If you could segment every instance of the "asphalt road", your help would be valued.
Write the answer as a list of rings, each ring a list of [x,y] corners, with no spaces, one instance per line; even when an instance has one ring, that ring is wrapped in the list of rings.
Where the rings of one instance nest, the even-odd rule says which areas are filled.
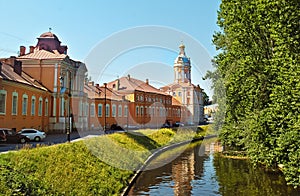
[[[28,145],[33,148],[37,146],[38,145],[44,144],[45,145],[51,145],[56,144],[63,143],[67,142],[67,134],[62,133],[60,134],[47,134],[46,138],[43,141],[37,142],[32,141],[28,143],[24,144],[10,144],[1,142],[0,145],[0,153],[6,152],[14,150],[18,150],[24,147],[24,146],[28,146]],[[86,132],[79,132],[81,133],[76,132],[72,132],[70,135],[70,140],[72,141],[76,140],[80,138],[83,138],[89,135],[101,135],[105,133],[98,131],[90,132],[92,131],[88,131]]]

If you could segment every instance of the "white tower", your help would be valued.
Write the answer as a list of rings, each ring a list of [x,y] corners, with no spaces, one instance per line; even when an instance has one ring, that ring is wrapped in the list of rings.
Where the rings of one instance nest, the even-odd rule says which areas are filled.
[[[179,47],[180,49],[179,55],[177,57],[174,62],[174,82],[177,83],[191,83],[191,65],[190,58],[187,57],[185,53],[185,46],[182,42]]]

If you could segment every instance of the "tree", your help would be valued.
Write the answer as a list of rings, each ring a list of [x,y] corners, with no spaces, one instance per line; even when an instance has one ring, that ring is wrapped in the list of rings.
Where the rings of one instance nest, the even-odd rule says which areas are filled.
[[[286,176],[287,182],[296,186],[300,186],[300,159],[300,133],[300,105],[299,101],[300,93],[300,61],[299,57],[300,51],[300,7],[299,0],[222,0],[218,14],[218,23],[222,32],[216,32],[212,41],[220,52],[214,59],[216,71],[207,73],[207,77],[213,80],[215,93],[225,91],[226,98],[219,96],[218,101],[224,103],[223,111],[225,115],[224,123],[220,136],[223,142],[230,147],[247,150],[254,163],[262,163],[270,167],[275,167],[280,164],[284,166],[283,172]]]

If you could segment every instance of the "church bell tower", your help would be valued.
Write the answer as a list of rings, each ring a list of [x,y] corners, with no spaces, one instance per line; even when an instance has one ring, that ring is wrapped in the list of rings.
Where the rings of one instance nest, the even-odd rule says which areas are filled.
[[[185,46],[182,42],[179,47],[180,51],[178,56],[177,57],[174,62],[174,82],[177,83],[191,83],[191,63],[190,58],[187,57],[185,53]]]

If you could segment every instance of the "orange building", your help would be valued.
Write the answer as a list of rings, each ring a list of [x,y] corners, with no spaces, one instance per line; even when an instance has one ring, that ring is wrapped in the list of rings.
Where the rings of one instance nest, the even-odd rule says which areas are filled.
[[[22,62],[17,61],[15,57],[12,57],[8,59],[1,59],[0,66],[0,127],[13,128],[17,130],[24,128],[36,128],[41,130],[48,131],[49,129],[49,120],[51,101],[51,92],[44,86],[38,81],[33,78],[22,70]]]
[[[14,128],[18,129],[31,127],[53,132],[65,132],[71,130],[109,129],[113,125],[118,125],[124,128],[136,127],[143,128],[157,128],[166,123],[170,125],[176,122],[184,122],[197,123],[202,115],[202,89],[198,86],[191,84],[190,61],[186,56],[184,50],[184,45],[180,45],[180,52],[174,63],[175,78],[174,83],[158,89],[149,84],[149,80],[143,81],[128,76],[119,78],[101,86],[87,80],[87,69],[84,63],[71,59],[67,54],[67,46],[62,45],[57,36],[49,31],[40,35],[36,46],[30,46],[27,54],[25,46],[20,46],[20,56],[1,60],[0,76],[0,127]]]
[[[177,105],[172,105],[172,96],[150,85],[148,79],[144,82],[140,80],[133,78],[129,75],[126,77],[122,77],[111,82],[107,83],[107,88],[128,100],[129,115],[129,119],[128,126],[137,126],[142,128],[147,127],[161,127],[164,123],[169,122],[170,124],[180,121],[181,115],[181,107]]]
[[[113,125],[118,125],[122,127],[126,127],[130,120],[128,113],[129,101],[125,99],[125,97],[121,95],[104,85],[99,87],[99,84],[94,85],[94,82],[90,82],[85,85],[85,91],[88,95],[89,103],[89,125],[90,129],[104,130],[105,128],[108,129]]]
[[[59,132],[65,131],[66,127],[69,123],[69,116],[72,116],[70,126],[80,129],[84,129],[88,128],[88,118],[84,107],[87,103],[87,96],[84,92],[84,85],[85,75],[87,71],[85,64],[81,62],[73,60],[67,55],[67,46],[62,46],[61,43],[56,35],[50,32],[47,32],[40,35],[36,46],[30,46],[29,53],[26,53],[26,48],[23,46],[20,47],[20,55],[17,59],[22,62],[23,70],[30,75],[37,81],[44,85],[51,93],[51,106],[49,116],[49,127],[52,131]]]

